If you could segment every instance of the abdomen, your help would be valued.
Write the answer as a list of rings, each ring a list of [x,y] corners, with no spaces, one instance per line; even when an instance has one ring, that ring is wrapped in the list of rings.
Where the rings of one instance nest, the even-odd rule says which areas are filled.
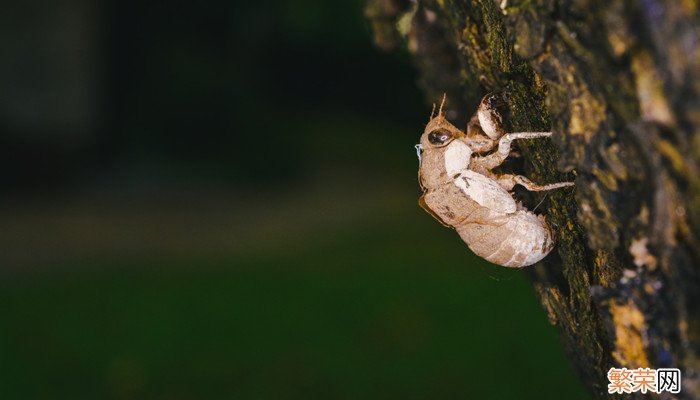
[[[519,210],[514,213],[504,215],[498,218],[473,222],[466,222],[455,227],[460,236],[473,252],[486,260],[505,267],[522,267],[534,264],[546,256],[551,250],[554,244],[550,230],[543,218],[524,210]]]

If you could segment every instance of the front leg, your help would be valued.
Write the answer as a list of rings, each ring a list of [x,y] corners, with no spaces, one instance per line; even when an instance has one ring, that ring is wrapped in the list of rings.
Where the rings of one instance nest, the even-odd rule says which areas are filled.
[[[478,113],[475,113],[467,125],[467,135],[465,139],[468,145],[474,153],[485,153],[491,151],[496,146],[497,142],[496,140],[492,139],[485,134],[480,125],[478,117]]]
[[[527,178],[520,175],[505,174],[497,176],[497,181],[499,185],[507,191],[511,191],[516,184],[523,186],[530,191],[544,191],[567,187],[574,186],[575,182],[562,182],[544,185],[539,185],[534,183]]]
[[[520,139],[532,139],[545,137],[549,137],[553,134],[550,132],[518,132],[506,134],[499,140],[498,150],[493,153],[483,157],[474,157],[472,161],[475,167],[478,166],[490,170],[502,164],[509,155],[510,153],[513,140]]]
[[[491,139],[496,140],[503,136],[505,133],[500,112],[497,110],[497,106],[501,104],[501,102],[496,94],[490,93],[483,97],[476,114],[482,131]]]

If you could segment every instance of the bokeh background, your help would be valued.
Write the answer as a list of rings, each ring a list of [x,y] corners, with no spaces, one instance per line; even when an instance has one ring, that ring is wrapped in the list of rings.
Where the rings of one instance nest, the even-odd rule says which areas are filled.
[[[0,16],[0,86],[0,399],[351,399],[366,398],[399,399],[454,398],[507,399],[588,398],[565,359],[554,327],[549,324],[522,271],[504,270],[474,257],[454,232],[444,228],[418,207],[416,141],[430,113],[406,51],[383,53],[374,48],[361,1],[282,0],[249,2],[231,1],[42,0],[5,5]]]

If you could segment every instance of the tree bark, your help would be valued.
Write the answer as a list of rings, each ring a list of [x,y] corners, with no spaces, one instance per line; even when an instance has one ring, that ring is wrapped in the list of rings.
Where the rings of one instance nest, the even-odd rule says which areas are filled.
[[[697,175],[700,158],[700,3],[696,0],[673,1],[649,0],[498,0],[459,1],[439,0],[368,0],[366,12],[374,28],[376,44],[386,49],[405,42],[422,77],[420,83],[431,103],[447,93],[448,117],[463,127],[484,93],[495,91],[507,94],[507,131],[554,131],[552,143],[528,142],[520,146],[523,162],[512,167],[537,182],[544,183],[576,179],[576,191],[555,191],[548,195],[543,212],[557,231],[558,246],[542,263],[528,269],[536,292],[551,322],[558,327],[564,346],[583,381],[597,398],[620,398],[608,394],[608,371],[611,367],[648,368],[678,367],[682,373],[682,392],[674,398],[700,399],[700,180]]]

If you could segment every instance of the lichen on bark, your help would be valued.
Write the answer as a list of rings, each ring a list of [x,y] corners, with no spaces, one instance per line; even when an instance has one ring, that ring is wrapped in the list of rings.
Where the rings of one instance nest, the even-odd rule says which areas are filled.
[[[421,75],[420,83],[430,103],[447,93],[450,116],[462,127],[484,93],[496,91],[506,94],[509,131],[554,131],[553,143],[525,142],[519,147],[526,161],[515,166],[538,183],[576,179],[576,191],[557,191],[548,195],[545,214],[558,233],[558,244],[555,252],[529,271],[535,290],[551,322],[559,328],[564,346],[584,382],[596,397],[608,398],[606,371],[611,367],[679,367],[683,373],[683,390],[679,398],[700,398],[700,317],[700,180],[697,173],[700,154],[700,10],[697,0],[663,3],[658,0],[631,1],[557,0],[482,0],[467,2],[440,0],[369,0],[367,10],[378,37],[390,32],[395,44],[405,42]],[[394,10],[393,14],[377,14],[377,10]]]

